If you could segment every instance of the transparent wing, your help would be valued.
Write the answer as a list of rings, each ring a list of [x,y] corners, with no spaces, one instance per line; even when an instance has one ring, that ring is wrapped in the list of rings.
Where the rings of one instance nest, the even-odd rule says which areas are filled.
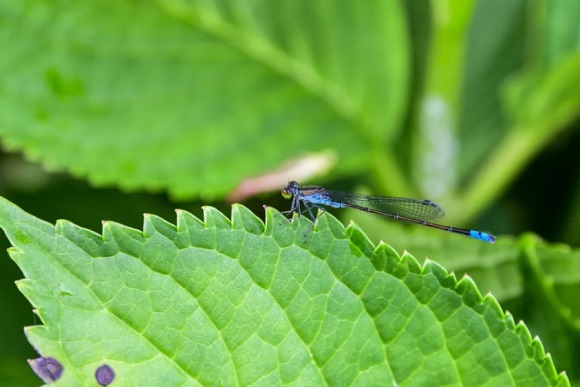
[[[336,191],[326,191],[332,200],[347,204],[351,204],[368,208],[378,211],[393,215],[397,215],[409,218],[423,221],[427,221],[443,217],[445,214],[444,210],[437,204],[429,200],[425,200],[402,198],[379,196],[370,196],[358,194]]]

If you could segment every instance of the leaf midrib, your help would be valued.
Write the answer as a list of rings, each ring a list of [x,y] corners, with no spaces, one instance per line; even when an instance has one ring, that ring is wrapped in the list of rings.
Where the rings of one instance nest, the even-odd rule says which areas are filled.
[[[266,40],[239,28],[227,22],[217,14],[199,6],[181,7],[170,5],[165,2],[162,6],[170,15],[183,22],[217,38],[258,63],[264,65],[282,76],[299,85],[330,107],[341,119],[361,129],[371,138],[371,131],[362,119],[363,115],[361,110],[353,100],[341,89],[321,76],[318,72],[287,54],[271,44]]]

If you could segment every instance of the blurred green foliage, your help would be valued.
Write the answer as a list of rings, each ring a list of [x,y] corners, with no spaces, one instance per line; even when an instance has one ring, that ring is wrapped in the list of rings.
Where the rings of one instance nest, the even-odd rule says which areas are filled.
[[[275,171],[288,161],[307,155],[332,153],[333,167],[315,182],[343,190],[363,190],[392,196],[431,197],[447,210],[447,223],[516,236],[528,230],[552,241],[580,247],[580,3],[577,0],[310,2],[308,1],[259,2],[160,0],[155,2],[7,0],[0,3],[0,139],[8,153],[0,159],[0,194],[50,223],[61,217],[100,232],[100,219],[111,219],[140,229],[143,211],[171,219],[175,206],[197,213],[212,198],[212,204],[226,211],[224,197],[247,179]],[[419,257],[424,254],[444,264],[450,271],[489,273],[476,280],[481,288],[507,295],[503,300],[517,318],[523,318],[559,361],[577,353],[579,307],[571,292],[580,283],[576,249],[566,255],[527,237],[520,241],[506,238],[508,258],[494,260],[489,272],[472,263],[485,258],[480,250],[453,264],[453,253],[461,242],[436,232],[370,222],[365,230]],[[21,277],[8,258],[0,260],[4,329],[0,330],[0,379],[27,385],[36,380],[23,359],[35,356],[22,334],[22,326],[38,323],[11,282]],[[284,209],[289,204],[264,193],[247,201],[258,215],[264,203]],[[530,297],[558,316],[553,328],[540,309],[529,309]],[[567,278],[547,272],[553,260],[567,262]],[[278,186],[297,176],[282,171],[274,175]],[[516,285],[496,280],[517,270]],[[528,265],[538,245],[543,265]],[[580,376],[562,360],[573,381]],[[556,281],[553,297],[547,284]]]

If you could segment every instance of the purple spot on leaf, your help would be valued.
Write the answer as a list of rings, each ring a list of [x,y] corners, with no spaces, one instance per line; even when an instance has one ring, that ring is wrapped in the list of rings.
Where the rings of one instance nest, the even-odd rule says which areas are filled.
[[[63,367],[60,362],[53,358],[49,357],[47,358],[42,357],[35,359],[28,359],[29,364],[38,377],[42,379],[46,383],[50,383],[57,380],[61,377],[63,371]]]
[[[113,380],[115,376],[115,374],[113,370],[110,366],[106,365],[102,365],[97,369],[95,373],[95,377],[98,383],[102,386],[106,386],[110,384]]]

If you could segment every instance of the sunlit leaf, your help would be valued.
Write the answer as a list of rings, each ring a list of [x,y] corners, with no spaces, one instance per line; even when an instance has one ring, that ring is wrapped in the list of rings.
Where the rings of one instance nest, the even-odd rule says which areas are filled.
[[[242,206],[233,206],[231,220],[212,208],[206,206],[203,222],[184,211],[178,211],[176,226],[154,215],[146,215],[143,232],[111,222],[105,222],[102,236],[62,220],[54,226],[29,215],[3,198],[0,202],[0,224],[14,246],[9,253],[27,278],[17,284],[36,309],[44,325],[27,328],[27,337],[42,357],[31,362],[35,371],[47,381],[53,379],[64,385],[79,385],[112,379],[120,385],[234,384],[365,385],[424,385],[428,384],[499,385],[569,385],[565,374],[558,374],[538,339],[533,340],[524,324],[516,325],[492,296],[482,297],[469,277],[458,281],[438,264],[430,261],[421,267],[411,255],[398,256],[386,243],[375,247],[357,226],[345,228],[329,214],[319,218],[315,226],[303,218],[290,222],[275,210],[268,210],[266,225]]]

